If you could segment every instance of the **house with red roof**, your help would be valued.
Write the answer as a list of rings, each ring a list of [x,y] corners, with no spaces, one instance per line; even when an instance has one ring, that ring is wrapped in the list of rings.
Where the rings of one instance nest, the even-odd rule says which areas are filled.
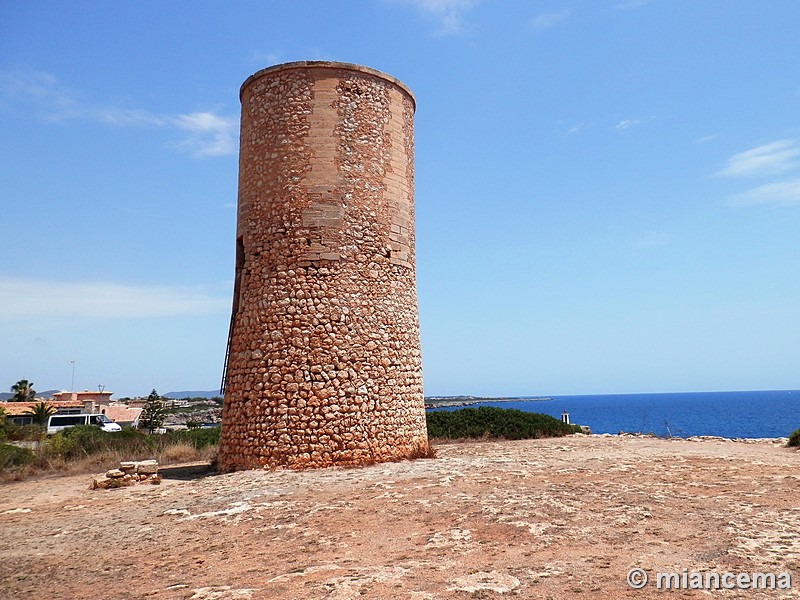
[[[18,425],[29,425],[33,423],[33,418],[27,414],[33,405],[41,401],[45,401],[56,410],[55,414],[68,414],[97,413],[106,415],[110,420],[117,423],[121,426],[137,427],[142,412],[142,408],[128,406],[122,403],[113,402],[110,400],[112,393],[103,390],[93,391],[86,390],[81,392],[73,392],[63,391],[53,394],[53,399],[39,399],[35,402],[0,402],[0,406],[3,410],[7,419]]]
[[[55,414],[79,414],[83,412],[83,404],[77,401],[70,400],[58,401],[40,399],[32,402],[16,402],[4,401],[0,402],[0,408],[8,421],[20,426],[29,425],[33,424],[33,418],[29,413],[32,408],[39,402],[44,401],[55,409]]]

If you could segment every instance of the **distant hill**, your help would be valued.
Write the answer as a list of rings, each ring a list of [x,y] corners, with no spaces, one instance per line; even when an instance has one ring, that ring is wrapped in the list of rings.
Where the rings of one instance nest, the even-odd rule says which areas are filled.
[[[184,391],[170,392],[162,396],[172,399],[195,398],[195,397],[206,398],[220,397],[221,395],[218,390],[214,390],[210,391]],[[36,391],[36,397],[50,398],[55,393],[56,393],[62,390],[53,389],[55,390]],[[13,393],[9,392],[2,392],[0,395],[0,401],[8,401],[13,397]]]
[[[162,395],[165,397],[172,399],[195,398],[193,397],[211,398],[220,396],[219,390],[213,390],[211,391],[186,391],[170,392]]]
[[[36,397],[50,398],[53,394],[62,391],[55,389],[54,390],[36,391]],[[7,401],[11,399],[14,394],[10,392],[2,392],[0,395],[0,401]]]

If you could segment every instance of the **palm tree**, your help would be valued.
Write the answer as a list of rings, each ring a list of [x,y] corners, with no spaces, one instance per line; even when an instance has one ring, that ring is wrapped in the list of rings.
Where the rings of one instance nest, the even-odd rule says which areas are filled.
[[[25,379],[23,379],[14,384],[11,388],[11,390],[14,394],[10,401],[17,402],[26,402],[34,400],[36,394],[33,388],[33,383]]]
[[[46,427],[48,422],[49,417],[57,412],[54,407],[46,402],[42,401],[35,404],[25,412],[25,416],[33,416],[33,421],[38,425],[42,427]]]

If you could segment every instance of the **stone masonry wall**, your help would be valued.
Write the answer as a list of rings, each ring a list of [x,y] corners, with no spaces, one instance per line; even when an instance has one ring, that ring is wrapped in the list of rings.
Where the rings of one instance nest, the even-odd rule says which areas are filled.
[[[423,398],[414,258],[413,149],[414,97],[401,83],[377,71],[344,63],[312,62],[281,65],[258,72],[243,83],[241,129],[236,281],[218,467],[224,471],[258,467],[299,468],[366,464],[425,455],[428,451]]]

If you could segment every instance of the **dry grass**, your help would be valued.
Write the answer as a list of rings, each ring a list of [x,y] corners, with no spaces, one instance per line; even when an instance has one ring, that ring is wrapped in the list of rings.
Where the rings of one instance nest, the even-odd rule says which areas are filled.
[[[19,481],[33,477],[52,476],[64,476],[86,474],[92,474],[118,467],[120,462],[125,461],[156,459],[160,466],[172,465],[187,462],[213,462],[216,458],[217,446],[208,446],[199,450],[195,449],[190,443],[181,442],[165,446],[159,453],[128,452],[117,450],[106,450],[75,459],[65,459],[61,457],[48,457],[40,454],[36,463],[10,469],[0,470],[0,482]]]
[[[500,436],[491,436],[487,433],[485,433],[480,437],[476,438],[466,437],[451,438],[441,437],[430,437],[429,442],[432,447],[435,446],[453,444],[473,444],[476,442],[502,442],[509,441],[505,438]]]
[[[36,465],[27,465],[10,469],[0,470],[0,483],[3,483],[15,481],[21,481],[41,473],[41,470]]]
[[[183,442],[165,447],[156,458],[161,464],[184,462],[198,460],[198,451],[190,444],[186,442]]]
[[[425,458],[429,458],[431,459],[436,458],[436,450],[430,442],[423,445],[418,446],[407,458],[411,460]]]
[[[216,456],[217,450],[217,446],[207,446],[199,450],[189,443],[181,442],[182,443],[173,444],[165,447],[164,450],[155,457],[159,464],[173,464],[185,462],[206,461],[212,461]]]

